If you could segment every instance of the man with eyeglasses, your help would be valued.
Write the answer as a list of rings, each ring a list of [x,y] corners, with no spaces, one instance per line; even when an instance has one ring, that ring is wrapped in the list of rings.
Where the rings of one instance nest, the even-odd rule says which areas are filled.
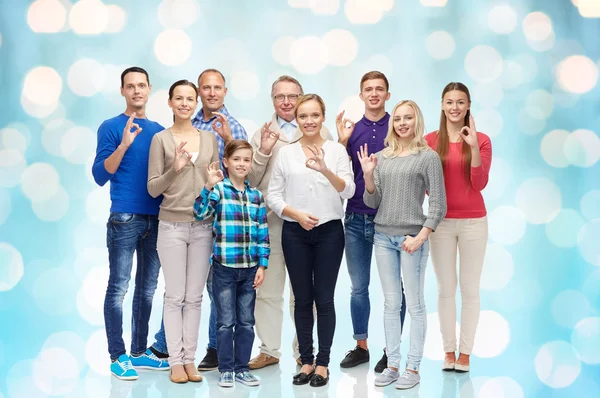
[[[259,355],[249,361],[249,369],[257,369],[279,363],[283,315],[283,296],[286,277],[286,272],[281,243],[281,234],[283,222],[274,212],[268,209],[268,222],[271,247],[271,254],[269,260],[269,271],[265,273],[265,278],[263,283],[257,291],[255,310],[255,322],[256,332],[261,342]],[[270,122],[266,123],[255,133],[250,141],[254,149],[252,169],[248,177],[251,186],[256,187],[266,196],[272,170],[276,156],[281,147],[297,142],[302,137],[302,133],[298,130],[293,111],[297,100],[304,93],[301,84],[292,76],[282,75],[272,85],[271,96],[275,112]],[[296,362],[300,364],[297,340],[295,336],[293,343],[293,349]],[[290,308],[292,320],[294,316],[294,302],[293,293],[290,287]],[[325,139],[333,139],[324,125],[320,133]]]

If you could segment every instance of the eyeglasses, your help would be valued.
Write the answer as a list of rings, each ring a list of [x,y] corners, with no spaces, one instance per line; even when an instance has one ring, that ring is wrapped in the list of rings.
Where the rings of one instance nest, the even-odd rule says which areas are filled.
[[[300,96],[299,94],[291,94],[287,95],[281,94],[279,94],[273,97],[275,101],[280,102],[280,103],[285,101],[286,98],[289,102],[296,102]]]

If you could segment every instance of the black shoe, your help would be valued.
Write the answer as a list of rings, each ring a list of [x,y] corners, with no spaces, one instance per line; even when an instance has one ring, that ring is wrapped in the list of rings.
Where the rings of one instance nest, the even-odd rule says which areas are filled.
[[[324,386],[328,384],[330,373],[328,368],[327,371],[327,377],[324,378],[324,377],[315,373],[310,380],[310,386],[313,387],[320,387]]]
[[[369,351],[364,349],[357,345],[354,350],[348,351],[344,359],[341,361],[340,366],[342,368],[351,368],[366,362],[369,362],[370,358]]]
[[[384,348],[384,352],[382,357],[378,362],[375,367],[374,371],[377,373],[379,373],[383,372],[383,370],[387,368],[387,356]]]
[[[308,384],[311,380],[315,373],[315,367],[313,367],[311,372],[308,374],[304,372],[300,372],[293,376],[293,384],[296,385],[301,385]]]
[[[148,348],[160,359],[168,359],[169,356],[168,353],[164,353],[155,349],[155,348],[151,346],[151,347]]]
[[[197,368],[200,371],[206,371],[213,370],[218,368],[218,361],[217,350],[209,347],[205,356],[199,364]]]

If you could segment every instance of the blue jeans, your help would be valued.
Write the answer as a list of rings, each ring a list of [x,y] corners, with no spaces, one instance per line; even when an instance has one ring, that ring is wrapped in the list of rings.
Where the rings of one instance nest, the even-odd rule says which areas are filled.
[[[376,231],[374,241],[376,259],[384,297],[384,329],[386,341],[386,351],[388,358],[388,367],[400,368],[401,356],[400,352],[401,336],[401,326],[400,313],[403,300],[401,292],[401,273],[403,278],[406,295],[407,308],[411,318],[409,351],[407,357],[407,369],[418,371],[423,354],[426,332],[427,318],[424,294],[425,271],[429,252],[429,239],[411,255],[402,249],[402,244],[405,240],[405,236],[389,236]]]
[[[137,252],[137,266],[132,309],[131,344],[131,355],[139,355],[145,352],[147,347],[148,325],[151,312],[153,296],[157,286],[160,267],[160,263],[156,249],[158,228],[158,221],[157,216],[112,212],[109,217],[107,225],[107,244],[109,255],[109,279],[104,302],[104,314],[109,353],[112,361],[116,359],[121,355],[126,353],[125,345],[122,337],[123,311],[123,301],[128,289],[132,269],[133,255]]]
[[[214,297],[214,302],[216,307],[217,323],[216,327],[218,363],[220,372],[231,371],[238,372],[247,371],[254,340],[254,326],[255,322],[254,313],[256,293],[253,287],[254,280],[258,267],[246,268],[234,268],[224,266],[213,260],[212,271],[212,290],[217,293]]]
[[[216,312],[216,307],[212,290],[212,265],[209,270],[207,282],[206,286],[210,301],[209,331],[209,339],[208,348],[216,349],[217,345],[216,328],[217,317]],[[156,350],[167,355],[168,352],[164,327],[164,321],[161,319],[161,326],[159,330],[155,335],[155,341],[152,347]]]
[[[346,261],[351,282],[351,291],[350,306],[353,329],[353,338],[356,340],[364,340],[368,338],[368,325],[370,314],[370,306],[369,289],[371,269],[371,265],[374,237],[374,215],[349,212],[345,214],[344,224],[345,228],[345,249]],[[404,297],[404,290],[402,287],[401,327],[403,327],[406,311],[406,307]]]

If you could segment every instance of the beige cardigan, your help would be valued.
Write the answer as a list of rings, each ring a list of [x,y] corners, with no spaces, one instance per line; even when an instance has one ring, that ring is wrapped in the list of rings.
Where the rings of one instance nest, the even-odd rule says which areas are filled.
[[[198,155],[195,162],[188,162],[178,174],[173,167],[176,143],[169,128],[156,134],[152,140],[149,157],[147,189],[150,195],[155,198],[162,194],[163,198],[160,207],[159,220],[173,222],[188,222],[195,221],[193,213],[193,204],[205,185],[207,178],[206,164],[219,161],[219,154],[217,140],[212,132],[198,130],[200,144]]]
[[[267,156],[263,154],[259,151],[261,138],[261,127],[253,135],[250,142],[254,150],[251,173],[247,177],[252,187],[257,187],[266,198],[270,178],[277,154],[281,148],[298,141],[303,137],[301,131],[297,128],[291,142],[286,133],[280,130],[276,112],[272,117],[270,129],[280,134],[278,141],[273,148],[271,154]],[[271,251],[277,251],[281,252],[281,230],[283,223],[282,219],[277,216],[277,214],[268,208],[267,218],[271,243]],[[327,128],[323,125],[320,133],[323,138],[329,140],[333,139]]]

